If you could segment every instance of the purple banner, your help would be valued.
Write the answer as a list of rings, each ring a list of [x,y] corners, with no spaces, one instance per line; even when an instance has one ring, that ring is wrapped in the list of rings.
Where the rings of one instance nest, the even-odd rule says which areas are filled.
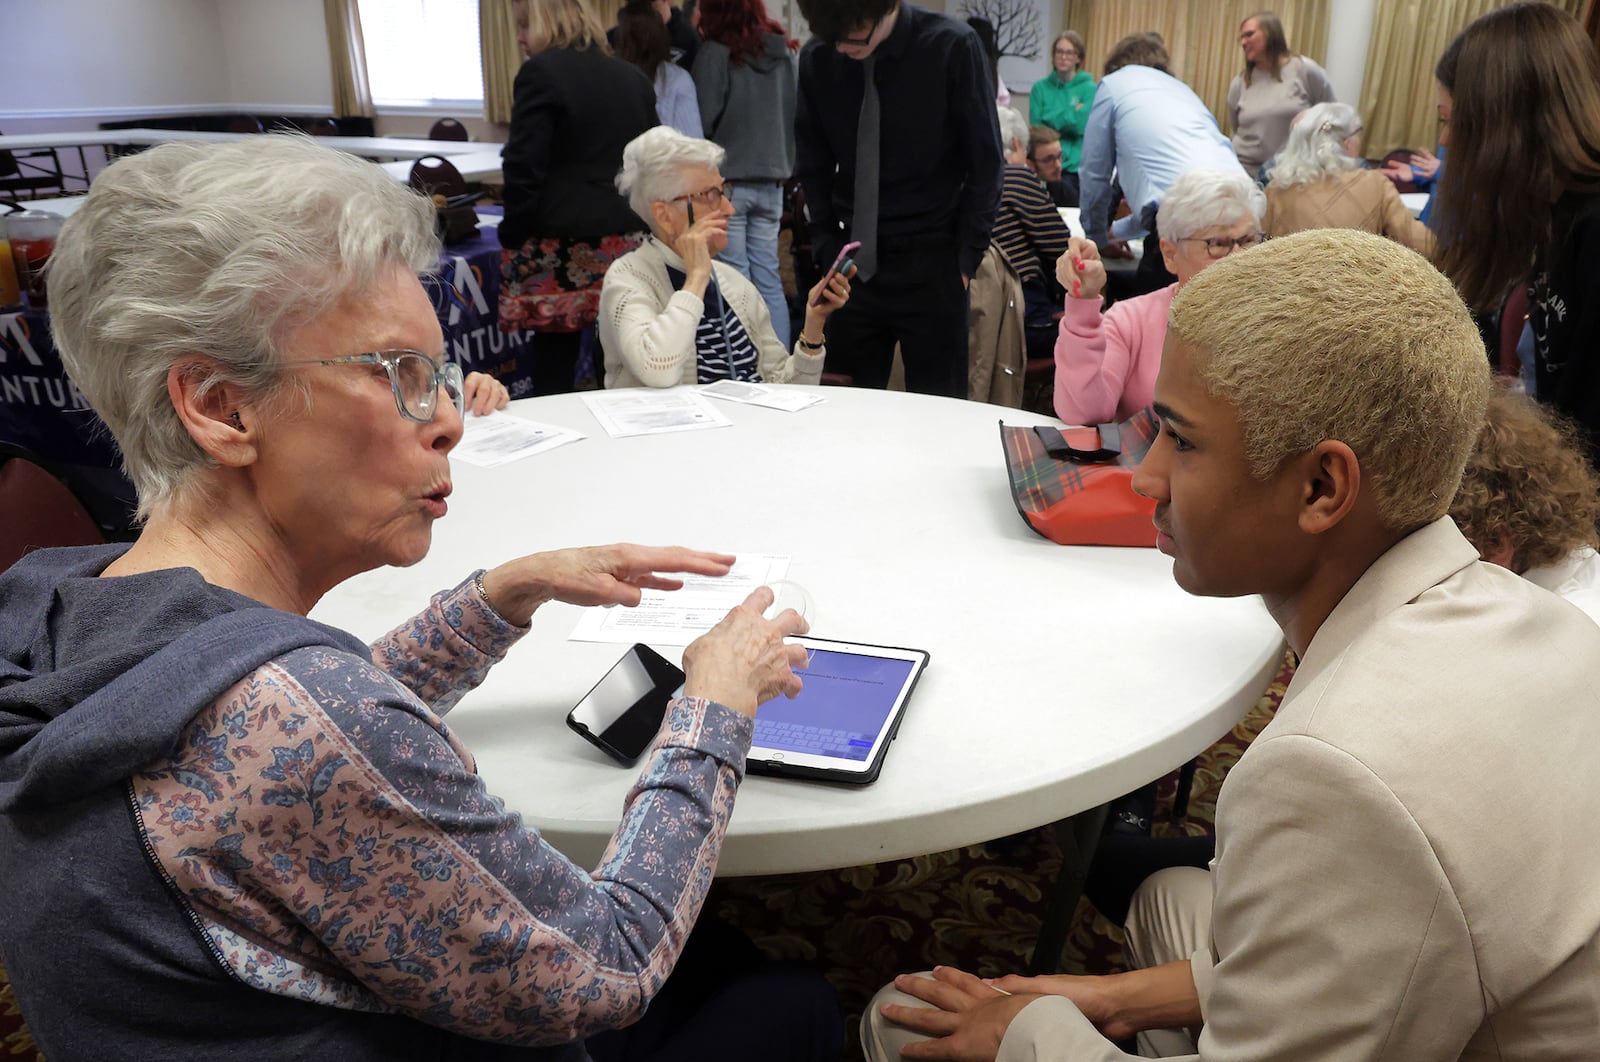
[[[513,399],[532,394],[533,332],[519,330],[505,333],[499,330],[497,306],[501,275],[501,250],[494,225],[481,227],[472,240],[444,247],[439,274],[429,283],[430,294],[446,339],[446,354],[467,372],[480,371],[493,375],[507,386]],[[479,208],[480,218],[499,215],[499,208]]]

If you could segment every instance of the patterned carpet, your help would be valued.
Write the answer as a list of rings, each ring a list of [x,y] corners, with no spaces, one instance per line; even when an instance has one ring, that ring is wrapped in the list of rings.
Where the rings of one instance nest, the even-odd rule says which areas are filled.
[[[726,880],[715,884],[707,908],[745,930],[770,956],[814,965],[832,983],[849,1018],[846,1060],[860,1059],[855,1027],[871,994],[896,974],[946,963],[990,977],[1024,970],[1046,906],[1045,888],[1055,879],[1061,856],[1050,829],[1042,828],[999,841],[905,860],[804,875]],[[1158,791],[1156,834],[1211,833],[1217,792],[1228,769],[1271,718],[1294,670],[1288,656],[1277,677],[1246,718],[1199,759],[1187,819],[1169,822],[1177,772],[1163,780]],[[1063,971],[1104,974],[1121,968],[1121,930],[1102,919],[1086,901],[1080,903],[1062,958]],[[8,982],[0,966],[0,1059],[43,1060],[22,1021]]]

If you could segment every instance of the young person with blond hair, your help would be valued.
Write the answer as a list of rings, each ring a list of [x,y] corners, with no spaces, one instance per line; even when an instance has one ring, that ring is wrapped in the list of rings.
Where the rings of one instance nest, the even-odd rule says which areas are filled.
[[[1145,1054],[1211,1060],[1441,1062],[1485,1058],[1591,1059],[1600,1034],[1600,846],[1582,843],[1600,812],[1599,626],[1547,592],[1483,560],[1446,514],[1482,425],[1491,380],[1473,318],[1445,278],[1418,255],[1378,236],[1347,230],[1318,230],[1284,238],[1219,262],[1176,296],[1155,396],[1162,432],[1134,476],[1134,489],[1154,500],[1159,550],[1173,558],[1175,580],[1192,594],[1261,597],[1301,662],[1274,718],[1228,775],[1217,803],[1217,852],[1209,871],[1180,866],[1151,876],[1135,896],[1126,929],[1131,972],[1105,977],[1004,977],[987,982],[951,967],[900,978],[871,1005],[862,1033],[869,1058],[1101,1062],[1128,1058],[1115,1043],[1138,1036]]]

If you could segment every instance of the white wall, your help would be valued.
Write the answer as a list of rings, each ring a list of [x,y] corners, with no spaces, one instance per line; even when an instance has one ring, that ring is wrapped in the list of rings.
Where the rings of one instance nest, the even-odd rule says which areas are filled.
[[[223,98],[228,90],[217,0],[53,0],[8,10],[0,63],[0,112],[8,131],[22,132],[20,120],[35,117],[56,119],[133,109],[170,106]]]
[[[244,110],[255,111],[307,107],[330,113],[332,104],[331,72],[322,0],[211,0],[219,11],[222,48],[226,58],[226,96],[220,97]]]
[[[1325,68],[1333,85],[1337,99],[1359,109],[1367,56],[1377,0],[1341,0],[1337,5],[1330,4],[1327,47]]]
[[[331,78],[321,0],[50,0],[41,2],[0,4],[9,20],[0,42],[0,129],[13,133],[93,128],[99,121],[208,109],[329,113],[331,106]]]

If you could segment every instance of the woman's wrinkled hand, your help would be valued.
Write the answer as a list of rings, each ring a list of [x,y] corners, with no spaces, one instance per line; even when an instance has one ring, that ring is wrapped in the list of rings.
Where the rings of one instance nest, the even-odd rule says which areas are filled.
[[[809,328],[814,323],[819,330],[822,323],[834,312],[848,302],[850,294],[850,278],[856,274],[856,266],[847,260],[845,267],[832,275],[827,275],[811,288],[806,297],[806,321]]]
[[[722,242],[726,242],[727,226],[727,215],[716,212],[709,212],[697,220],[677,237],[674,248],[684,263],[687,282],[697,286],[706,283],[712,275],[713,254],[710,245],[714,238],[720,235]]]
[[[1074,237],[1069,240],[1068,248],[1058,260],[1056,266],[1056,278],[1068,296],[1081,299],[1099,299],[1106,283],[1106,273],[1099,249],[1093,241],[1085,238]]]
[[[480,372],[472,372],[465,377],[463,390],[465,408],[472,414],[482,416],[505,407],[509,401],[509,393],[506,387],[496,379],[488,374]]]
[[[740,605],[728,613],[716,626],[689,645],[683,654],[686,696],[708,698],[753,718],[758,706],[781,693],[791,698],[799,693],[803,682],[795,670],[804,668],[809,658],[804,646],[784,644],[787,636],[807,633],[808,625],[792,608],[769,620],[762,613],[774,603],[773,591],[768,587],[759,587]]]
[[[491,606],[504,618],[517,626],[526,626],[536,608],[551,599],[582,606],[605,605],[637,606],[642,598],[642,589],[677,590],[684,584],[674,573],[719,576],[727,574],[736,558],[730,555],[697,551],[681,547],[650,547],[628,544],[558,550],[523,557],[485,572],[483,583]]]

